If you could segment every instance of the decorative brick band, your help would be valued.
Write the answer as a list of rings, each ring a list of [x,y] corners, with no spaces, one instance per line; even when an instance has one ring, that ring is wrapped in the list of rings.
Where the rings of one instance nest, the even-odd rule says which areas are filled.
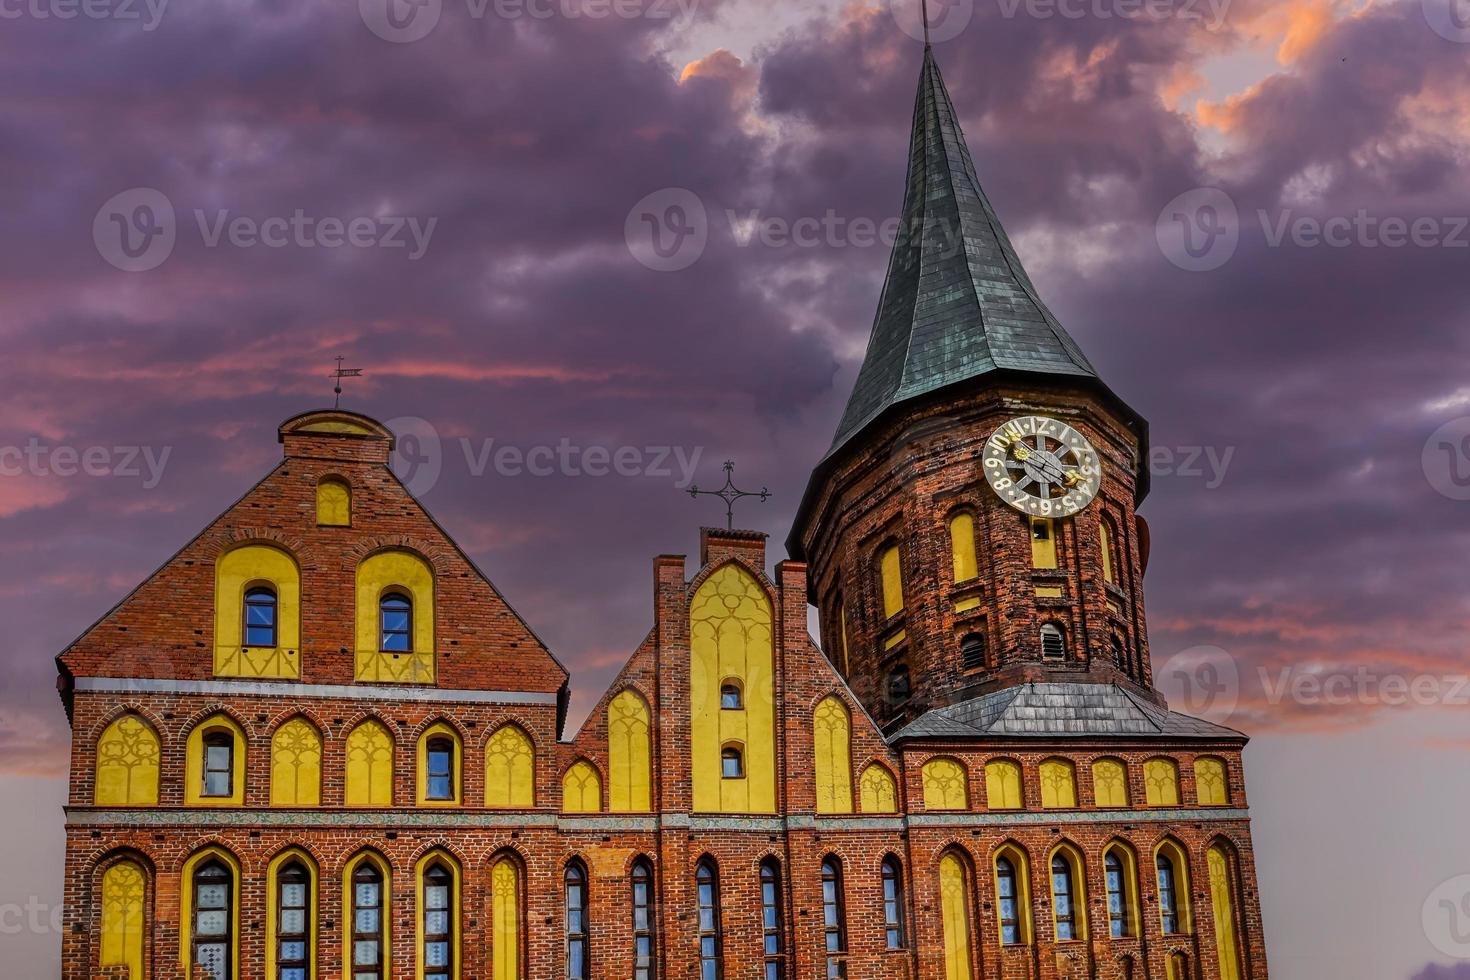
[[[485,690],[455,690],[426,687],[401,687],[354,685],[326,685],[227,680],[197,681],[161,679],[134,679],[99,677],[80,677],[75,681],[75,690],[106,693],[145,693],[309,698],[375,701],[436,701],[468,703],[527,704],[556,705],[558,696],[554,693]]]

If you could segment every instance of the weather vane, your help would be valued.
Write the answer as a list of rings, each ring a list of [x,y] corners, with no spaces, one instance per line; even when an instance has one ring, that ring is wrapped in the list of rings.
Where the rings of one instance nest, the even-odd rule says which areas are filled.
[[[340,408],[340,397],[343,392],[341,380],[348,377],[362,377],[362,369],[346,369],[342,366],[344,359],[343,355],[335,358],[337,367],[332,376],[335,380],[334,391],[335,397],[334,408]]]
[[[725,485],[717,491],[700,490],[695,484],[687,491],[694,499],[701,495],[717,496],[723,499],[727,506],[727,529],[733,529],[733,508],[736,501],[746,497],[759,497],[762,502],[767,501],[771,495],[770,491],[764,487],[759,492],[750,492],[737,489],[733,483],[734,461],[726,461],[723,466],[726,476]]]

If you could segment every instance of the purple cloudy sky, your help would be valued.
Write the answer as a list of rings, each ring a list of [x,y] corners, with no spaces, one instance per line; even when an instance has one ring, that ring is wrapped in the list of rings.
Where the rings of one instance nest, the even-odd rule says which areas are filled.
[[[777,496],[742,513],[781,542],[810,467],[825,449],[861,357],[887,255],[866,229],[897,215],[920,47],[906,31],[915,11],[864,3],[670,0],[580,0],[428,0],[401,31],[386,25],[382,0],[93,1],[91,17],[61,0],[0,1],[0,541],[0,615],[7,624],[0,715],[0,945],[15,977],[56,977],[59,939],[46,921],[60,891],[60,811],[67,731],[54,691],[53,655],[272,465],[279,421],[328,400],[334,356],[367,370],[343,405],[403,423],[440,469],[420,495],[574,672],[578,718],[650,625],[650,556],[696,549],[696,528],[718,512],[681,494],[680,462],[698,460],[697,480],[718,485],[722,459]],[[1276,0],[1118,0],[953,0],[936,47],[988,190],[1040,289],[1111,385],[1152,421],[1155,447],[1149,604],[1155,660],[1179,707],[1189,700],[1168,664],[1212,663],[1240,680],[1211,710],[1256,736],[1248,760],[1273,974],[1282,979],[1452,980],[1470,955],[1464,815],[1470,806],[1470,689],[1463,690],[1470,535],[1470,230],[1470,9],[1463,0],[1388,3]],[[661,264],[642,214],[703,229]],[[500,448],[566,447],[550,477],[521,472]],[[596,476],[590,448],[623,449],[623,472]],[[300,213],[300,228],[267,245],[249,235]],[[1333,698],[1278,683],[1336,677]],[[818,222],[815,239],[782,236],[800,218]],[[363,245],[328,246],[354,218]]]

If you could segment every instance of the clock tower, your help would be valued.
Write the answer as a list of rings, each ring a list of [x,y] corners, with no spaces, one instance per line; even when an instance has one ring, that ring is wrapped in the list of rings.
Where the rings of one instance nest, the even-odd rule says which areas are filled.
[[[810,566],[810,598],[820,611],[824,648],[877,721],[891,734],[936,710],[973,702],[1023,684],[1047,684],[1076,698],[1080,683],[1102,697],[1123,697],[1163,706],[1152,682],[1141,585],[1148,558],[1148,527],[1135,511],[1147,491],[1147,423],[1104,384],[1079,347],[1038,295],[982,187],[933,53],[927,50],[914,114],[901,233],[895,244],[865,358],[831,447],[810,479],[787,547]]]

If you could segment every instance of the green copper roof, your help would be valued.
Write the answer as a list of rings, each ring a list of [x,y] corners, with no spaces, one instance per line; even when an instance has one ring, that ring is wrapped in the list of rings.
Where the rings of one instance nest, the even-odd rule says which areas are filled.
[[[833,443],[834,450],[890,406],[961,381],[1004,370],[1096,378],[1096,372],[1071,337],[1042,302],[981,187],[955,111],[931,49],[926,51],[914,113],[906,193],[900,235],[895,243],[866,356]]]

